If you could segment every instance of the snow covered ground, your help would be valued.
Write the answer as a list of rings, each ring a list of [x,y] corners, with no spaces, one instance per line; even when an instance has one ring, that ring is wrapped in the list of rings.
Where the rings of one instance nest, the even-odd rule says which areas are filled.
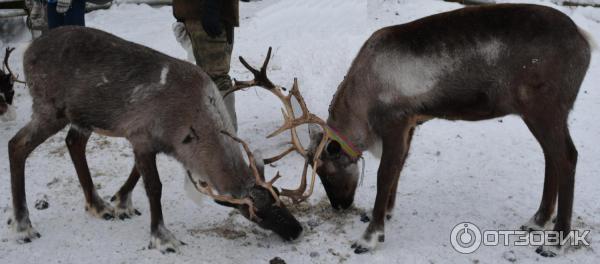
[[[102,221],[84,213],[84,199],[64,143],[65,130],[51,138],[30,156],[26,169],[27,192],[32,222],[43,238],[22,246],[15,242],[7,225],[0,225],[0,263],[266,263],[277,255],[289,263],[587,263],[597,263],[600,254],[597,244],[600,227],[600,169],[599,156],[600,123],[599,56],[597,50],[570,119],[572,135],[579,151],[573,223],[574,228],[591,230],[592,245],[549,260],[538,256],[532,247],[483,247],[468,256],[452,250],[449,239],[452,228],[460,222],[469,221],[484,229],[516,229],[531,217],[539,203],[543,184],[544,162],[541,149],[520,119],[509,117],[481,122],[452,122],[437,120],[426,123],[417,130],[409,158],[401,178],[394,218],[386,223],[386,241],[373,253],[354,255],[350,249],[351,242],[359,237],[367,226],[360,221],[360,214],[372,208],[376,191],[376,172],[379,161],[367,154],[365,183],[358,189],[354,209],[344,212],[334,212],[329,206],[322,186],[318,185],[308,204],[292,207],[296,215],[306,226],[302,239],[287,244],[271,233],[262,230],[239,215],[206,199],[200,208],[183,193],[183,174],[179,164],[169,157],[161,156],[158,164],[163,184],[163,208],[167,225],[177,237],[187,243],[178,254],[164,255],[146,248],[149,241],[149,216],[148,203],[141,184],[134,190],[133,203],[144,215],[125,221]],[[253,66],[261,63],[270,45],[275,51],[269,75],[274,82],[287,85],[296,77],[312,111],[325,118],[329,101],[361,45],[374,30],[386,25],[404,23],[427,15],[459,8],[461,5],[435,0],[326,0],[265,0],[241,4],[241,26],[236,33],[234,56],[243,55]],[[173,19],[170,7],[153,8],[143,5],[120,5],[90,13],[86,18],[89,26],[101,29],[184,60],[187,54],[175,41],[171,29]],[[286,139],[267,140],[263,137],[280,124],[280,103],[271,95],[258,89],[237,93],[237,106],[241,137],[267,154],[275,152]],[[94,135],[88,147],[89,164],[100,194],[106,198],[110,197],[124,181],[133,163],[130,146],[125,140]],[[0,199],[0,220],[5,221],[11,213],[7,142],[28,120],[31,110],[31,100],[27,91],[18,84],[15,101],[20,115],[16,121],[0,124]],[[600,9],[557,7],[571,17],[600,41]],[[291,157],[268,169],[267,175],[273,175],[277,169],[285,175],[280,184],[296,186],[302,163],[298,157]],[[10,44],[18,47],[10,61],[14,71],[22,72],[21,57],[28,43],[26,39]],[[240,80],[251,77],[237,60],[233,60],[231,75]],[[49,201],[49,209],[39,211],[33,207],[37,198]],[[496,1],[540,3],[554,6],[550,1]]]

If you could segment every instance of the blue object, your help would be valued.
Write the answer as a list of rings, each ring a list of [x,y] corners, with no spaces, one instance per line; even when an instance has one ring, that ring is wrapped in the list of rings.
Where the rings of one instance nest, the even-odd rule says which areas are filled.
[[[63,14],[56,11],[56,7],[57,5],[56,0],[48,0],[47,10],[48,24],[49,29],[55,28],[60,26],[69,25],[74,25],[85,26],[85,18],[84,20],[85,12],[85,0],[73,0],[70,7],[67,12]]]

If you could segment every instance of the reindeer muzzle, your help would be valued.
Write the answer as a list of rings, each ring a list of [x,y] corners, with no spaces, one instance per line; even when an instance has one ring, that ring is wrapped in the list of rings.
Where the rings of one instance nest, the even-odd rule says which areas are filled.
[[[275,200],[269,191],[256,185],[250,192],[249,195],[254,202],[256,209],[256,214],[258,218],[255,222],[261,227],[272,231],[279,235],[282,238],[287,241],[295,240],[299,237],[303,230],[302,226],[283,204],[279,205],[276,205]]]

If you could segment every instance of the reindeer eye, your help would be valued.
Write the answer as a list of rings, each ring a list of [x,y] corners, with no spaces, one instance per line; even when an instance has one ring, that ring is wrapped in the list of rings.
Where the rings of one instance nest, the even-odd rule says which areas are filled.
[[[326,149],[327,154],[331,156],[336,158],[339,157],[340,151],[341,153],[341,148],[340,144],[336,141],[330,141],[327,146]]]

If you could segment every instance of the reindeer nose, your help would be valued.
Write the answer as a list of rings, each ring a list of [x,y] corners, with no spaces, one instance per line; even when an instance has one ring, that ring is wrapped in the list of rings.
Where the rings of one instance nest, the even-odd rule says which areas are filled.
[[[340,210],[342,209],[338,203],[334,201],[330,201],[332,207],[336,210]]]
[[[289,241],[293,241],[299,238],[301,235],[303,231],[303,229],[300,223],[295,223],[289,226],[288,227],[288,232],[287,232],[284,234],[280,234],[284,240]]]
[[[257,224],[262,227],[271,230],[277,234],[283,239],[287,241],[291,241],[297,239],[301,234],[303,230],[302,226],[296,219],[287,209],[280,207],[271,207],[262,212],[257,212],[262,219],[263,220]]]
[[[347,209],[352,205],[353,201],[352,199],[348,200],[347,200],[341,203],[340,204],[341,209]]]
[[[331,200],[331,203],[332,207],[336,210],[343,210],[347,209],[352,205],[353,201],[352,199],[348,199],[350,200],[338,201]]]

